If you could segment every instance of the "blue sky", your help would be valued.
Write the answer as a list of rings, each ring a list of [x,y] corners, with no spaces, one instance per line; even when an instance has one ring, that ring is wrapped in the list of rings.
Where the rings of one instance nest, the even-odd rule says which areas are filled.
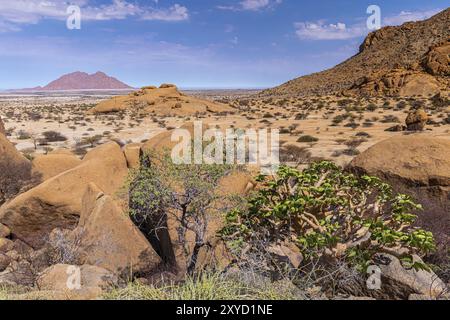
[[[0,89],[32,87],[45,84],[63,74],[75,71],[95,72],[101,70],[135,87],[166,82],[174,83],[182,87],[208,87],[229,88],[268,87],[277,85],[296,77],[329,68],[357,53],[359,45],[369,31],[366,26],[367,7],[374,3],[381,8],[383,25],[397,25],[410,20],[422,20],[448,7],[448,1],[434,0],[370,0],[319,0],[313,1],[291,0],[73,0],[0,0]],[[69,30],[66,26],[67,8],[72,3],[81,8],[81,30]]]

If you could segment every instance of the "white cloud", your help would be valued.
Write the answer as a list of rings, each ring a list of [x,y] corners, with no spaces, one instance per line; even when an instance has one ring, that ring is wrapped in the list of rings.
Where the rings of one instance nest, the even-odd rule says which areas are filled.
[[[296,35],[303,40],[346,40],[366,36],[371,30],[368,29],[365,22],[348,25],[342,22],[332,23],[326,23],[323,19],[315,22],[298,22],[294,23]],[[383,19],[383,26],[392,25],[400,25],[409,21],[417,21],[426,19],[440,12],[442,10],[436,9],[437,10],[417,11],[412,12],[408,11],[403,11],[396,15],[388,16]]]
[[[258,11],[266,9],[272,8],[282,3],[282,0],[242,0],[236,5],[221,6],[217,6],[217,8],[222,10],[241,11]]]
[[[142,19],[147,20],[151,20],[174,21],[181,21],[189,19],[189,13],[187,8],[180,5],[176,4],[168,9],[161,10],[163,9],[152,9],[142,15]]]
[[[427,19],[433,16],[441,11],[441,9],[433,9],[435,10],[421,11],[402,11],[398,14],[393,16],[387,17],[383,20],[383,24],[386,25],[400,25],[406,22],[414,21],[418,21]]]
[[[263,8],[268,6],[270,2],[268,1],[270,0],[245,0],[241,2],[242,8],[245,10],[259,10]]]
[[[14,1],[0,1],[0,21],[18,24],[34,24],[38,22],[43,18],[61,19],[65,16],[67,5],[60,2],[36,0],[18,0]],[[73,1],[73,4],[80,5],[85,5],[87,1]]]
[[[322,21],[312,23],[310,22],[299,22],[294,24],[296,31],[297,36],[301,39],[308,40],[344,40],[353,38],[361,36],[365,32],[364,27],[360,25],[356,25],[348,27],[343,23],[339,22],[335,24],[326,24]]]
[[[135,16],[143,13],[143,9],[136,5],[134,5],[122,0],[113,0],[112,4],[107,5],[103,5],[99,7],[94,7],[88,6],[84,8],[81,8],[81,15],[82,19],[87,20],[116,20],[125,19],[130,16]]]
[[[146,20],[173,21],[180,21],[189,19],[189,12],[186,7],[176,4],[168,8],[150,7],[131,3],[125,0],[113,0],[108,4],[97,6],[89,5],[89,0],[73,0],[69,3],[80,6],[82,20],[88,21],[109,20],[116,20],[125,19],[129,17],[137,17]],[[10,1],[0,0],[0,32],[13,31],[19,31],[21,25],[32,24],[38,24],[42,19],[65,20],[68,16],[66,11],[69,4],[59,0],[20,0]],[[157,6],[158,1],[154,0]]]

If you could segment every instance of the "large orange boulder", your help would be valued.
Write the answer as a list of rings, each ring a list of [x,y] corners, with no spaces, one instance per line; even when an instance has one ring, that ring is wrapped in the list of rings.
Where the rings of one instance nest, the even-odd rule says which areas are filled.
[[[123,210],[115,202],[112,197],[104,194],[95,184],[91,183],[87,188],[82,201],[82,210],[80,220],[78,226],[72,233],[73,239],[78,239],[79,245],[79,256],[83,257],[82,262],[86,264],[93,265],[106,269],[117,275],[129,276],[134,273],[144,274],[149,273],[160,265],[161,259],[144,236],[133,223]]]
[[[377,176],[390,183],[397,192],[409,194],[423,205],[423,211],[418,212],[420,225],[433,231],[443,251],[450,244],[450,140],[417,134],[397,137],[380,142],[358,156],[350,163],[349,169],[358,173]]]
[[[41,179],[44,181],[49,179],[57,175],[73,168],[77,166],[82,162],[79,158],[74,155],[59,153],[53,153],[55,154],[41,155],[34,158],[32,162],[32,167],[33,173],[40,175]]]
[[[73,229],[77,224],[81,212],[83,195],[88,184],[94,181],[107,195],[114,195],[123,185],[128,172],[126,160],[122,151],[117,143],[111,142],[100,146],[90,151],[79,165],[47,180],[34,188],[18,196],[0,208],[0,222],[8,227],[15,236],[35,248],[42,246],[45,242],[48,235],[55,228]]]

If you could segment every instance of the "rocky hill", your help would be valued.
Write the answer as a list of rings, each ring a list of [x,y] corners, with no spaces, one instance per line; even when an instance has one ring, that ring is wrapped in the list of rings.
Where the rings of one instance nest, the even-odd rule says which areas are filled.
[[[102,72],[97,72],[93,74],[89,74],[84,72],[77,71],[69,74],[64,75],[56,80],[51,82],[47,85],[43,87],[38,87],[26,90],[43,91],[51,91],[74,90],[108,90],[131,89],[131,87],[113,77],[111,77]]]
[[[118,96],[101,102],[89,111],[90,114],[104,114],[128,110],[139,114],[172,115],[181,116],[210,113],[219,113],[234,112],[233,108],[227,105],[197,98],[186,95],[180,92],[176,86],[171,84],[162,84],[159,88],[152,86],[148,86],[124,96]]]
[[[450,69],[449,65],[450,43],[450,9],[447,9],[427,20],[416,22],[409,22],[397,27],[385,27],[369,34],[360,47],[359,53],[346,61],[331,69],[292,80],[278,87],[261,92],[261,96],[299,96],[332,94],[341,92],[374,96],[379,95],[400,95],[405,96],[434,94],[449,87],[449,81]]]

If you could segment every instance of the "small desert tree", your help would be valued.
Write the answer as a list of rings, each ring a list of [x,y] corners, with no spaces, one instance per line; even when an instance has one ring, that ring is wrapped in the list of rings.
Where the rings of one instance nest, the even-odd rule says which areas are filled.
[[[128,192],[130,213],[133,221],[147,237],[157,251],[166,262],[171,265],[175,265],[175,257],[169,242],[168,220],[172,221],[172,230],[176,229],[176,239],[170,239],[181,245],[187,262],[186,268],[189,273],[193,272],[196,265],[198,254],[201,248],[207,245],[206,238],[209,222],[214,212],[223,211],[230,209],[225,203],[224,198],[217,191],[217,187],[221,178],[225,176],[233,170],[232,166],[225,165],[187,164],[174,164],[167,153],[152,153],[141,156],[141,164],[140,168],[131,173],[128,182]],[[193,247],[189,246],[193,243],[188,240],[188,234],[193,234],[195,238]]]
[[[397,256],[406,266],[418,268],[427,268],[424,264],[413,263],[412,254],[421,255],[432,251],[435,247],[432,233],[411,226],[417,217],[412,212],[422,208],[406,195],[393,193],[391,187],[377,178],[369,176],[358,177],[343,171],[332,163],[327,161],[313,164],[303,172],[283,165],[275,177],[258,177],[260,187],[245,207],[230,211],[227,216],[227,225],[221,232],[222,236],[241,257],[255,251],[266,251],[271,245],[293,241],[304,257],[304,263],[319,258],[325,261],[340,263],[344,261],[364,272],[369,265],[376,264],[374,258],[377,253],[387,253]]]

